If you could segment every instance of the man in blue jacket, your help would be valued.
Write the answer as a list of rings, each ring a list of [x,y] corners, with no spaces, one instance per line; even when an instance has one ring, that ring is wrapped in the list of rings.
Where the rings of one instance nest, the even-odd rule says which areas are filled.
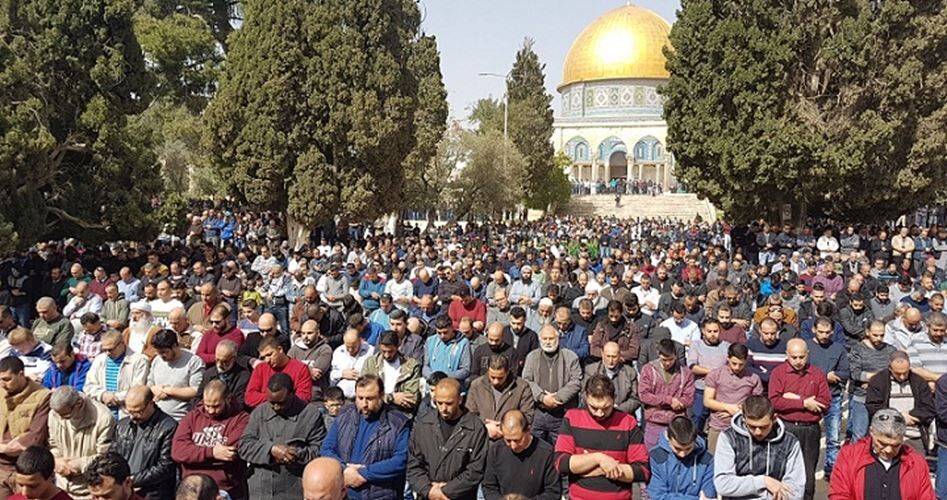
[[[661,436],[658,446],[650,451],[651,478],[647,488],[648,494],[652,500],[685,500],[717,497],[714,481],[714,468],[713,457],[706,449],[704,440],[698,436],[693,422],[685,416],[678,416],[671,421],[665,434]]]
[[[322,445],[321,455],[341,461],[344,471],[344,480],[348,493],[347,498],[351,500],[369,499],[376,500],[394,500],[403,498],[404,493],[410,431],[410,419],[404,413],[391,410],[383,401],[385,392],[382,380],[376,375],[364,375],[356,381],[356,405],[346,407],[334,421]]]
[[[78,392],[83,390],[87,374],[92,362],[80,354],[75,353],[71,344],[67,343],[61,343],[52,347],[51,354],[52,365],[45,375],[42,382],[44,387],[51,389],[66,385],[74,387]]]
[[[571,318],[571,310],[565,306],[561,306],[556,310],[555,319],[557,329],[560,335],[560,347],[570,350],[576,354],[581,362],[584,362],[590,353],[590,345],[585,328],[574,323]]]

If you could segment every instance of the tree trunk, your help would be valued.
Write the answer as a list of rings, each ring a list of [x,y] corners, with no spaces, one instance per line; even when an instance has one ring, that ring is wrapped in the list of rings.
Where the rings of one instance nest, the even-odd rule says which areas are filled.
[[[309,244],[310,228],[288,213],[286,213],[287,229],[287,236],[291,248],[298,250],[303,244]]]

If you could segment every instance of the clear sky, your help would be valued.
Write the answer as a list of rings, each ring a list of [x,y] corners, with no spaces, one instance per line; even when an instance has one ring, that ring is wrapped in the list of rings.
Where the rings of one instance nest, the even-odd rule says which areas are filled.
[[[555,99],[553,105],[558,116],[558,94],[555,88],[561,81],[563,61],[573,41],[587,25],[601,15],[626,3],[622,0],[421,0],[424,31],[436,36],[441,53],[441,63],[452,118],[465,120],[472,104],[482,97],[502,97],[505,87],[503,79],[477,76],[481,72],[507,74],[525,37],[535,40],[534,47],[546,69],[546,87]],[[636,0],[634,4],[651,9],[673,24],[680,0]]]

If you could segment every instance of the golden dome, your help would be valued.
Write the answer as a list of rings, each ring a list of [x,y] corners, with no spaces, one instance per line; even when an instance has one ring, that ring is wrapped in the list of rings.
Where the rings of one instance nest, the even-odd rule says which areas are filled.
[[[598,18],[579,35],[572,45],[565,61],[561,87],[577,82],[624,78],[646,78],[667,79],[670,75],[665,67],[666,59],[662,51],[663,47],[669,44],[670,24],[653,11],[637,6],[627,5],[611,11]]]

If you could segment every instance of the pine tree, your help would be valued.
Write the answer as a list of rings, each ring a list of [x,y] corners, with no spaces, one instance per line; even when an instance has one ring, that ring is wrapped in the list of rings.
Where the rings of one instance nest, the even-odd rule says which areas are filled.
[[[814,0],[789,1],[685,0],[670,37],[674,49],[666,51],[671,78],[665,89],[668,142],[677,160],[676,175],[733,217],[744,220],[776,213],[782,203],[791,203],[800,216],[811,213],[858,220],[885,219],[937,200],[947,187],[945,120],[947,113],[947,40],[945,2],[844,0],[833,3]]]
[[[554,162],[554,149],[551,142],[553,134],[553,112],[551,107],[552,97],[545,91],[545,65],[540,63],[538,56],[533,49],[533,41],[527,38],[518,52],[507,85],[507,94],[509,106],[509,138],[527,161],[527,168],[523,183],[526,207],[545,210],[549,204],[561,200],[554,198],[557,176],[553,176]]]
[[[420,13],[415,2],[388,0],[329,0],[317,3],[300,0],[273,2],[260,0],[244,2],[245,24],[230,37],[230,51],[218,93],[206,112],[205,142],[211,149],[216,168],[230,180],[238,195],[255,205],[288,212],[291,238],[302,237],[304,229],[336,217],[373,218],[401,207],[405,160],[417,144],[415,118],[418,108],[419,76],[412,72],[409,61],[419,40]]]
[[[14,229],[24,244],[46,236],[77,236],[88,242],[117,238],[144,239],[153,235],[156,228],[151,215],[151,197],[160,193],[161,184],[148,132],[141,130],[127,118],[142,111],[151,89],[140,48],[133,32],[132,3],[122,0],[32,0],[4,3],[0,15],[0,219],[0,229],[13,238],[8,230]]]

